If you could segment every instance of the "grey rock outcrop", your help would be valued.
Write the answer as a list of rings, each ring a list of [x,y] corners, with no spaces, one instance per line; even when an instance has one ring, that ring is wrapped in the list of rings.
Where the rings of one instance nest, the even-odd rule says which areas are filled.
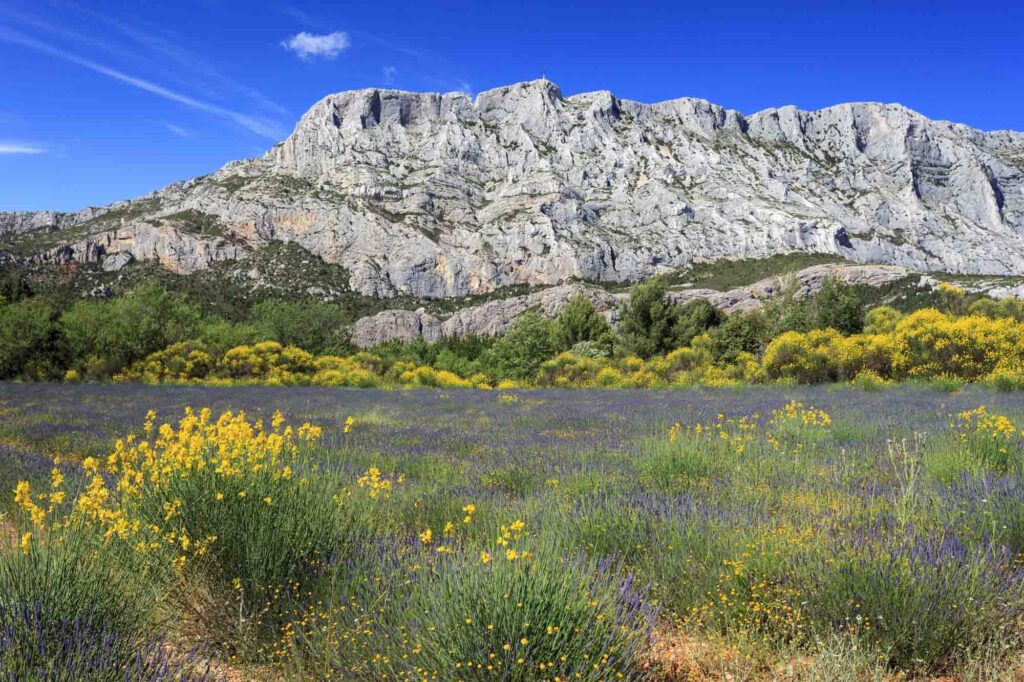
[[[791,274],[766,278],[749,286],[735,288],[724,292],[700,288],[669,292],[669,297],[675,302],[684,304],[701,298],[727,313],[748,312],[759,309],[769,300],[792,292],[793,298],[799,300],[820,290],[825,280],[830,277],[850,285],[880,287],[904,279],[913,273],[907,269],[899,266],[867,265],[824,264],[809,267]]]
[[[543,80],[506,86],[471,96],[371,89],[333,94],[312,106],[289,137],[259,158],[233,162],[212,175],[172,185],[140,201],[109,207],[117,222],[114,238],[108,226],[59,244],[61,257],[87,261],[126,251],[138,260],[157,260],[175,271],[190,272],[226,258],[240,258],[273,240],[293,242],[350,271],[353,290],[372,296],[448,297],[484,293],[512,284],[555,285],[571,280],[628,282],[701,260],[760,257],[796,251],[834,254],[853,261],[968,274],[1024,274],[1024,133],[979,131],[959,124],[932,120],[896,104],[854,103],[809,112],[786,107],[744,115],[695,98],[641,105],[602,91],[565,97],[553,83]],[[8,214],[0,215],[0,234],[79,230],[88,218]],[[208,216],[232,238],[196,237],[173,217],[184,214]]]
[[[432,343],[443,338],[441,321],[421,309],[414,311],[400,310],[386,310],[375,315],[362,318],[354,324],[351,334],[352,342],[363,348],[368,348],[387,341],[396,340],[407,342],[421,337]]]
[[[532,308],[549,317],[555,317],[564,305],[575,296],[583,295],[611,322],[617,321],[622,295],[612,294],[599,287],[579,284],[569,284],[549,288],[533,293],[462,308],[442,322],[424,311],[389,310],[357,320],[351,332],[352,343],[365,349],[392,339],[408,341],[421,336],[428,341],[435,341],[441,338],[475,336],[496,336],[506,332],[518,316]]]
[[[495,336],[505,333],[518,316],[533,308],[547,317],[555,317],[565,304],[579,294],[589,299],[598,311],[602,313],[612,322],[617,320],[618,297],[598,287],[578,284],[568,284],[549,288],[527,295],[489,302],[457,311],[442,324],[444,337]]]
[[[244,259],[248,254],[248,248],[221,238],[200,237],[166,224],[156,225],[141,222],[125,228],[103,232],[46,250],[23,260],[32,263],[46,263],[61,264],[73,262],[86,263],[99,263],[104,270],[119,269],[136,260],[146,260],[157,261],[168,270],[181,274],[188,274],[208,267],[218,261]],[[119,263],[121,267],[111,268],[113,263]]]
[[[134,260],[130,252],[123,251],[104,258],[101,264],[102,270],[109,272],[116,272],[121,270],[128,265]]]
[[[55,231],[69,227],[89,219],[103,212],[103,209],[85,209],[76,213],[66,213],[50,211],[0,211],[0,237],[41,230],[48,230]]]
[[[532,308],[553,319],[569,300],[578,295],[588,298],[610,323],[618,322],[620,309],[629,299],[628,293],[612,293],[594,285],[571,284],[553,287],[534,293],[462,308],[442,323],[422,311],[389,310],[358,320],[352,331],[352,342],[363,349],[394,339],[408,341],[420,336],[430,341],[449,337],[496,336],[505,333],[519,315]],[[758,310],[772,299],[792,292],[794,298],[799,299],[819,291],[826,278],[831,277],[848,284],[878,287],[905,279],[914,273],[898,266],[825,264],[809,267],[791,274],[766,278],[749,286],[735,288],[724,292],[705,288],[698,288],[670,291],[667,296],[676,303],[682,304],[704,299],[728,314]],[[431,322],[429,328],[423,321],[428,318]]]

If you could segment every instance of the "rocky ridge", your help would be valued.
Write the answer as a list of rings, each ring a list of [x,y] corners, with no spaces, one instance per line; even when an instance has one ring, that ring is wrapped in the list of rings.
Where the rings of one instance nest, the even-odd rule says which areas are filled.
[[[575,296],[584,295],[612,324],[618,321],[620,308],[628,301],[628,293],[612,293],[596,285],[574,283],[552,287],[529,294],[462,308],[443,321],[424,310],[388,310],[359,319],[351,330],[352,343],[364,349],[391,340],[411,341],[420,336],[429,342],[451,337],[482,336],[497,336],[506,332],[517,317],[527,310],[533,309],[548,317],[554,318],[564,305]],[[830,277],[854,286],[880,287],[913,276],[912,272],[900,266],[825,264],[806,268],[794,273],[766,278],[748,286],[734,288],[724,292],[710,289],[694,288],[669,291],[669,296],[674,302],[682,304],[703,299],[727,313],[748,312],[759,309],[772,299],[790,293],[798,300],[819,290],[826,279]]]
[[[211,175],[172,185],[141,199],[75,213],[0,213],[0,262],[94,262],[112,270],[140,260],[155,260],[174,272],[191,273],[223,260],[242,259],[274,241],[292,242],[349,271],[351,289],[368,296],[450,297],[489,292],[511,284],[552,286],[575,280],[625,282],[676,269],[695,261],[760,257],[797,251],[833,254],[855,262],[889,264],[921,271],[1003,275],[1024,275],[1024,133],[979,131],[960,124],[932,120],[897,104],[847,103],[812,112],[784,106],[747,116],[695,98],[644,105],[601,92],[564,96],[555,84],[542,79],[495,89],[476,96],[367,89],[330,95],[310,108],[290,136],[259,158],[233,162]]]

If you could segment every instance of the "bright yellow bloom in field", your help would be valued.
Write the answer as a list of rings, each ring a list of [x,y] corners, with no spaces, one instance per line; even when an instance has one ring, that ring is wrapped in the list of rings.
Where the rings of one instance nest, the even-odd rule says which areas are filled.
[[[166,423],[155,428],[156,414],[150,410],[143,430],[146,438],[138,440],[131,436],[117,441],[111,454],[103,460],[88,456],[81,464],[88,478],[85,486],[72,502],[69,521],[80,521],[100,529],[104,541],[129,540],[137,552],[148,553],[170,545],[182,553],[171,562],[177,568],[182,568],[189,557],[203,555],[216,537],[190,538],[177,526],[183,502],[178,498],[168,499],[175,485],[198,476],[214,476],[214,498],[227,504],[223,490],[293,477],[290,463],[305,444],[315,442],[321,435],[320,428],[307,424],[295,429],[285,425],[283,415],[274,413],[269,432],[260,421],[250,422],[244,412],[224,412],[215,421],[209,408],[196,412],[189,407],[176,427]],[[44,527],[46,516],[65,501],[64,477],[55,460],[50,479],[50,491],[33,497],[29,482],[19,482],[15,491],[15,503],[38,529]],[[162,514],[152,522],[140,511],[149,500],[159,502]],[[273,503],[273,497],[264,493],[260,496],[267,505]],[[23,548],[31,544],[32,534],[23,536]],[[234,499],[245,499],[248,493],[243,488]],[[48,498],[49,512],[38,502]]]
[[[44,523],[46,515],[46,511],[32,500],[30,484],[26,481],[20,481],[17,485],[15,491],[15,504],[20,508],[27,513],[33,525],[40,526]]]

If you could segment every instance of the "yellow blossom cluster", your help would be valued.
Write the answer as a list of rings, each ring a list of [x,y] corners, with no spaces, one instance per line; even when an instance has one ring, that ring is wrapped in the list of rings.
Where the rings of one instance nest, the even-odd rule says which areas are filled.
[[[268,430],[261,421],[249,421],[244,412],[226,412],[214,421],[210,409],[195,410],[188,408],[176,428],[168,423],[155,428],[156,413],[150,411],[147,415],[141,440],[132,435],[116,441],[113,452],[102,462],[93,456],[81,461],[87,482],[74,499],[66,523],[82,522],[100,530],[105,541],[117,540],[130,542],[136,552],[144,554],[170,548],[175,551],[174,567],[181,568],[190,557],[203,556],[217,537],[193,538],[177,521],[182,512],[182,500],[167,496],[175,482],[206,474],[223,485],[255,475],[279,481],[293,478],[292,461],[301,446],[317,441],[322,433],[319,427],[305,424],[297,429],[286,425],[280,412],[274,414]],[[15,503],[39,531],[45,529],[48,517],[65,501],[64,477],[55,463],[49,491],[33,495],[29,482],[19,481],[15,491]],[[159,515],[141,513],[142,506],[163,500]],[[265,495],[256,502],[271,505],[274,497]],[[247,496],[247,490],[239,490],[235,498],[243,502]],[[226,498],[219,490],[214,498],[219,502]],[[24,549],[31,540],[29,535],[23,542]]]
[[[772,412],[769,425],[778,426],[784,423],[794,423],[804,426],[824,428],[830,426],[832,422],[831,416],[823,410],[812,406],[807,406],[793,399],[782,408]]]
[[[1002,473],[1006,473],[1021,447],[1021,432],[1011,420],[1006,416],[990,412],[983,405],[974,409],[961,412],[952,420],[951,428],[958,434],[963,456],[969,461],[977,461]]]
[[[371,499],[385,498],[389,497],[395,485],[401,483],[404,479],[400,476],[390,478],[383,476],[379,468],[375,467],[369,467],[357,480],[357,484],[359,488],[367,490],[368,494]]]
[[[744,454],[749,446],[755,439],[758,428],[759,414],[737,417],[727,417],[723,414],[717,414],[714,422],[707,424],[698,423],[684,427],[681,423],[677,422],[670,427],[668,434],[669,445],[675,445],[684,435],[688,438],[712,438],[728,448],[734,455],[738,456]]]
[[[453,541],[457,533],[458,526],[452,520],[445,523],[440,535],[443,540]],[[471,523],[477,508],[475,504],[469,503],[462,508],[463,515],[462,525],[467,525]],[[429,546],[434,544],[435,536],[433,530],[429,527],[418,534],[419,539],[422,545]],[[441,542],[434,547],[434,551],[439,554],[449,554],[452,550],[451,544]],[[490,561],[490,555],[487,555],[487,561],[484,562]],[[481,559],[486,553],[481,553]]]

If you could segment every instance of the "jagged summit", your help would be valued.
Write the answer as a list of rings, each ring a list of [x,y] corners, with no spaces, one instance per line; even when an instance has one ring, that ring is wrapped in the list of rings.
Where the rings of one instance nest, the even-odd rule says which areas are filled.
[[[631,281],[701,260],[762,257],[799,250],[832,254],[856,261],[974,274],[1024,274],[1024,134],[1006,131],[982,132],[960,124],[931,120],[899,104],[847,103],[807,112],[788,105],[747,115],[700,99],[682,98],[645,105],[601,91],[564,96],[556,83],[539,79],[470,94],[419,93],[373,88],[328,95],[306,111],[289,137],[258,158],[233,162],[211,175],[170,186],[144,198],[76,214],[4,214],[0,219],[0,241],[7,242],[5,260],[100,262],[112,268],[149,258],[182,273],[204,268],[221,259],[242,259],[273,241],[292,242],[350,271],[352,288],[367,295],[461,296],[515,284],[552,284],[573,280]]]

